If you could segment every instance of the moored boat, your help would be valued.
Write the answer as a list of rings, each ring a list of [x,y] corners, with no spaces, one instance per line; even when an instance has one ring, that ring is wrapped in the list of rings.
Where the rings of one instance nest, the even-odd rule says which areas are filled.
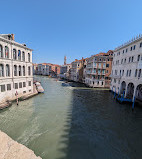
[[[44,93],[44,91],[43,87],[42,87],[40,82],[35,82],[36,88],[39,94],[40,93]]]

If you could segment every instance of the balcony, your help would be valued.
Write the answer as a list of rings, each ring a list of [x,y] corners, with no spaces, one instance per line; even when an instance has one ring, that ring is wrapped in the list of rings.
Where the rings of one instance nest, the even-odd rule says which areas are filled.
[[[86,69],[87,68],[93,68],[93,66],[91,65],[87,65]]]
[[[111,73],[110,77],[113,78],[117,79],[121,79],[121,76],[119,75],[112,75]]]

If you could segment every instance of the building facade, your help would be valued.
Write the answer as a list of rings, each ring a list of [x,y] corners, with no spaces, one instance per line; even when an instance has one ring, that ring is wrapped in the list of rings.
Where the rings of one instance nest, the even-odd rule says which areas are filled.
[[[84,59],[83,58],[80,60],[74,59],[76,60],[71,63],[70,76],[70,80],[77,82],[82,82],[83,76],[83,69]]]
[[[134,97],[138,100],[142,101],[142,59],[142,36],[137,36],[136,38],[115,49],[114,52],[113,58],[112,73],[111,72],[112,79],[111,86],[111,90],[117,93],[118,94],[124,94],[125,98],[129,98],[134,99]]]
[[[33,64],[33,75],[37,75],[38,71],[38,64]]]
[[[108,87],[108,88],[110,87],[111,79],[110,75],[111,75],[112,64],[113,56],[113,52],[114,51],[110,50],[106,53],[100,53],[96,55],[94,55],[89,58],[88,58],[87,62],[86,69],[85,84],[91,87]]]
[[[0,37],[0,103],[4,102],[8,100],[11,100],[16,98],[16,94],[18,94],[18,97],[23,96],[28,94],[33,93],[33,78],[32,59],[32,50],[28,48],[27,48],[25,44],[21,44],[14,41],[14,35],[12,34],[1,34]]]

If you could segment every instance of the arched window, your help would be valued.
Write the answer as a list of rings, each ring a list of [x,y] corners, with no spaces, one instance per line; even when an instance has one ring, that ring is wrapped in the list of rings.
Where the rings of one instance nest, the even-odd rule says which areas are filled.
[[[3,64],[0,64],[0,77],[4,77],[4,68]]]
[[[22,74],[21,70],[21,66],[19,66],[19,76],[23,75]]]
[[[9,58],[9,49],[6,45],[5,48],[5,58]]]
[[[17,54],[16,49],[13,49],[13,59],[16,60],[17,60]]]
[[[30,62],[30,53],[28,53],[28,62]]]
[[[29,65],[28,70],[28,74],[30,77],[31,73],[31,70]]]
[[[142,77],[141,76],[141,68],[139,71],[138,78]]]
[[[129,70],[129,78],[131,75],[131,70]]]
[[[23,76],[25,76],[25,66],[23,66]]]
[[[10,76],[10,68],[8,64],[6,66],[6,76]]]
[[[137,68],[135,71],[135,77],[137,77]]]
[[[138,55],[137,60],[138,62],[140,59],[140,55]]]
[[[0,58],[4,57],[3,56],[3,49],[1,44],[0,46]]]
[[[25,61],[25,52],[22,52],[22,61]]]
[[[22,61],[21,60],[21,52],[22,51],[18,50],[18,60]]]
[[[18,66],[14,65],[14,76],[17,76],[17,67]]]

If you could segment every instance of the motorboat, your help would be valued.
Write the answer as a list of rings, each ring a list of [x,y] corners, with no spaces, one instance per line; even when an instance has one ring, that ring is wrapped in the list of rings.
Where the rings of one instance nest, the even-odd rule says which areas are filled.
[[[40,82],[35,82],[36,90],[37,88],[38,93],[44,93],[44,91],[43,87],[42,87]]]
[[[70,86],[70,84],[66,82],[62,83],[62,86]]]

